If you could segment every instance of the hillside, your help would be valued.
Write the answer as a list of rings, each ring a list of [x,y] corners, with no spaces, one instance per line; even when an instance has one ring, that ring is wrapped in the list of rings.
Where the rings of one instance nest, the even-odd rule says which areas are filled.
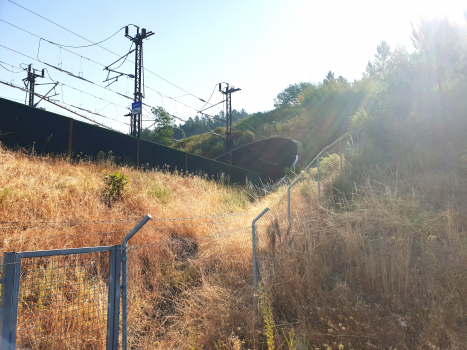
[[[414,28],[411,37],[416,51],[409,53],[405,47],[391,48],[384,40],[377,48],[374,58],[369,60],[361,79],[350,82],[330,71],[321,82],[303,82],[291,85],[280,92],[275,100],[275,109],[267,112],[255,113],[240,121],[234,118],[233,134],[235,147],[268,137],[277,136],[289,137],[300,141],[303,146],[304,159],[303,164],[307,164],[321,148],[346,132],[353,120],[355,125],[362,126],[366,118],[380,118],[397,115],[400,121],[411,120],[415,122],[423,115],[433,119],[436,114],[444,113],[458,116],[466,109],[464,95],[467,70],[465,61],[466,41],[464,29],[445,20],[434,22],[426,21],[418,28]],[[175,148],[212,158],[224,153],[225,143],[223,138],[211,133],[207,133],[189,137],[174,144]],[[225,128],[219,127],[213,131],[222,136]],[[438,41],[443,43],[436,47]]]
[[[467,68],[467,39],[459,27],[443,21],[425,22],[412,33],[417,51],[409,55],[402,47],[392,51],[384,42],[378,46],[375,62],[369,64],[362,80],[351,84],[331,74],[320,84],[303,84],[278,97],[276,110],[257,114],[244,121],[266,136],[278,133],[302,140],[306,161],[344,132],[362,127],[358,147],[351,140],[346,148],[341,169],[337,154],[324,154],[320,170],[321,195],[318,199],[316,167],[300,173],[300,181],[291,189],[290,224],[287,215],[287,193],[285,185],[267,193],[250,187],[225,185],[195,174],[172,174],[162,169],[150,170],[115,167],[110,159],[94,162],[86,161],[72,162],[62,157],[43,157],[0,149],[0,208],[3,252],[115,244],[148,212],[155,218],[131,241],[129,259],[130,292],[129,343],[131,349],[283,349],[364,350],[379,349],[462,350],[467,342],[467,164]],[[46,348],[60,336],[57,326],[33,316],[67,303],[72,305],[70,333],[89,327],[89,337],[77,340],[75,348],[97,348],[100,343],[87,312],[74,306],[73,291],[86,300],[97,299],[88,289],[66,284],[65,298],[51,298],[59,287],[49,286],[47,268],[57,269],[53,262],[40,261],[31,272],[45,281],[38,287],[32,283],[19,304],[20,328],[32,330],[18,335],[25,348]],[[252,222],[262,211],[265,215],[255,223],[259,290],[253,290]],[[96,271],[78,266],[66,279],[80,278],[98,284]],[[203,152],[201,139],[208,146],[212,136],[200,135],[185,143],[191,150]],[[129,186],[117,187],[126,179],[117,176],[113,187],[106,184],[103,172],[128,175]],[[246,137],[248,127],[237,124],[240,137]]]

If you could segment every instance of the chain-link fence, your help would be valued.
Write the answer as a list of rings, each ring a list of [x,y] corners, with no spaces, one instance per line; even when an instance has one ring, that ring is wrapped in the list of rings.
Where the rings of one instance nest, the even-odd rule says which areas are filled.
[[[3,243],[2,250],[31,250],[18,253],[5,253],[2,268],[1,291],[2,349],[59,349],[112,348],[137,349],[152,348],[170,324],[183,292],[201,286],[203,276],[217,269],[233,269],[246,280],[253,278],[255,288],[260,280],[267,282],[269,276],[274,273],[279,256],[286,253],[285,247],[307,224],[307,214],[318,209],[323,190],[329,187],[332,179],[346,164],[346,156],[360,143],[360,134],[345,135],[324,149],[289,185],[279,184],[276,199],[259,215],[253,211],[234,214],[162,219],[155,218],[145,226],[149,216],[133,228],[137,220],[48,222],[0,222],[0,233]],[[56,242],[65,242],[69,249],[39,250],[56,248]],[[84,244],[94,244],[93,248],[79,248]],[[51,234],[42,234],[46,228]]]
[[[361,142],[361,129],[352,134],[346,134],[324,148],[296,177],[289,185],[279,189],[277,198],[254,219],[252,224],[253,238],[253,260],[254,286],[257,291],[259,281],[266,283],[269,275],[274,274],[277,257],[287,249],[281,249],[293,239],[294,233],[302,231],[307,224],[307,214],[320,209],[320,201],[325,189],[332,185],[332,180],[346,165],[346,157],[358,147]]]

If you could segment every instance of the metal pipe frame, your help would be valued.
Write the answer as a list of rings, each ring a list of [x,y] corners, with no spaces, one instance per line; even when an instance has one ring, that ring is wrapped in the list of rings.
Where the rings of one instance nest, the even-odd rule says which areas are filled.
[[[253,269],[254,283],[254,287],[255,293],[257,292],[258,284],[258,268],[256,260],[256,230],[255,226],[257,221],[265,214],[269,211],[269,207],[266,207],[252,222],[252,239],[253,259]]]
[[[148,221],[152,219],[151,215],[147,214],[124,238],[121,245],[122,277],[121,295],[122,297],[122,349],[126,350],[128,347],[128,279],[127,252],[127,246],[128,242]]]

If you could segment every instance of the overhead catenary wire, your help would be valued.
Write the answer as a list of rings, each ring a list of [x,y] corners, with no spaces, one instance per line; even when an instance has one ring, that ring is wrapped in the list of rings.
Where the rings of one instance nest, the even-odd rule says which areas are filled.
[[[62,69],[61,67],[57,67],[45,62],[41,61],[39,57],[40,48],[40,44],[41,40],[43,40],[59,47],[81,58],[83,58],[102,67],[106,67],[105,65],[80,54],[77,53],[63,47],[61,45],[37,35],[20,27],[6,21],[0,18],[0,21],[10,25],[35,37],[39,38],[38,50],[36,55],[37,59],[35,59],[29,56],[12,49],[6,47],[2,45],[3,47],[37,61],[47,65],[53,68],[66,73],[69,75],[81,80],[87,81],[103,88],[106,88],[80,76],[77,76],[72,73]],[[143,87],[156,92],[162,97],[171,99],[176,102],[197,112],[199,110],[179,101],[175,98],[162,93],[148,86],[143,82]],[[146,70],[180,89],[185,92],[187,92],[187,95],[193,95],[185,90],[171,83],[167,80],[161,77],[155,73],[144,67],[143,66],[143,71]],[[120,95],[128,99],[133,99],[132,97],[125,95],[109,89],[105,90],[111,91]],[[130,62],[133,62],[128,59],[128,54],[121,57],[123,57]],[[213,117],[206,114],[206,115],[212,118]],[[208,104],[206,103],[202,108]],[[197,97],[198,99],[203,100]],[[113,54],[117,55],[116,53]]]
[[[7,0],[11,3],[22,8],[23,9],[49,22],[75,35],[91,43],[95,46],[97,46],[115,55],[119,56],[118,54],[102,46],[98,43],[94,43],[94,42],[62,26],[33,11],[26,8],[26,7],[22,6],[11,0]],[[143,70],[145,70],[161,79],[175,87],[196,98],[203,102],[205,102],[204,100],[197,96],[182,88],[176,84],[164,78],[156,73],[152,71],[147,68],[143,68]],[[134,62],[130,60],[127,60],[130,62],[134,64]]]
[[[113,90],[107,89],[103,86],[86,79],[77,76],[72,73],[54,66],[36,59],[30,56],[0,44],[0,47],[2,47],[9,50],[24,56],[31,59],[35,61],[37,61],[63,73],[65,73],[70,76],[86,82],[90,83],[103,89],[127,98],[128,99],[132,100],[132,98],[130,97]],[[50,74],[49,76],[50,80],[54,81],[54,80],[50,78]],[[79,90],[77,90],[81,92],[83,91]],[[123,108],[127,108],[122,106],[121,106]],[[90,95],[93,96],[94,98],[94,95]],[[65,85],[68,86],[70,85]],[[106,101],[109,102],[111,101]]]
[[[82,77],[74,75],[74,74],[63,69],[42,61],[38,58],[34,58],[30,56],[0,44],[0,47],[2,47],[9,50],[24,56],[28,58],[46,65],[52,68],[68,75],[75,78],[89,83],[111,92],[112,92],[128,99],[133,100],[133,98],[113,90],[107,89],[103,86]],[[172,97],[164,94],[146,85],[143,85],[144,87],[157,93],[162,97],[168,98],[193,110],[197,112],[199,111],[197,109],[179,101]],[[204,113],[203,114],[212,118],[214,118]]]
[[[36,37],[41,40],[48,42],[59,47],[60,47],[60,45],[42,37],[37,35],[18,26],[6,21],[2,19],[0,19],[0,21],[5,23],[31,35]],[[106,67],[103,64],[75,52],[65,48],[62,49],[77,56],[79,56],[91,62],[101,66]],[[39,40],[39,45],[38,50],[40,46],[40,42]],[[39,53],[39,49],[37,54],[38,55]]]
[[[24,72],[24,69],[22,69],[22,70],[18,72],[14,72],[14,71],[7,68],[2,65],[2,63],[9,66],[21,69],[21,68],[7,63],[2,61],[0,61],[0,66],[6,70],[14,74],[16,74]]]
[[[16,28],[36,37],[40,39],[38,48],[37,59],[7,47],[3,45],[0,46],[29,58],[35,60],[53,68],[59,71],[67,74],[73,77],[87,82],[109,91],[110,91],[128,99],[132,100],[133,98],[113,90],[107,89],[105,87],[91,81],[83,78],[63,69],[42,61],[39,58],[40,40],[43,40],[57,46],[62,47],[61,45],[48,40],[26,30],[1,19],[0,20]],[[147,88],[155,92],[161,96],[161,98],[167,98],[209,118],[217,122],[225,122],[212,116],[182,102],[155,89],[148,86],[143,82],[143,88]],[[90,59],[65,48],[63,49],[78,56],[103,67],[105,67],[104,65],[96,61]],[[166,81],[170,83],[169,81],[159,76],[155,73],[146,68],[143,67],[143,71],[146,70],[151,73]],[[190,95],[193,95],[185,90],[171,83],[173,85]],[[209,100],[205,104],[202,108],[208,104],[215,90],[215,86],[214,89]],[[181,119],[177,117],[180,121],[186,122],[186,120]],[[255,130],[259,134],[264,137],[264,136]],[[125,57],[126,61],[128,53]],[[63,98],[62,101],[64,103]],[[215,105],[211,105],[211,107]]]
[[[49,77],[50,78],[46,78],[57,84],[57,86],[62,87],[60,88],[67,87],[93,97],[100,100],[107,102],[109,103],[98,112],[93,112],[89,110],[84,109],[84,108],[72,105],[73,104],[65,103],[62,99],[62,103],[69,106],[85,111],[89,113],[109,119],[123,124],[128,125],[128,123],[125,123],[116,119],[116,118],[111,118],[103,115],[99,113],[101,111],[110,104],[126,109],[126,107],[122,106],[110,101],[104,99],[81,90],[73,87],[69,85],[64,84],[54,80],[50,75],[47,69],[44,70],[46,70]],[[11,65],[5,62],[1,61],[0,61],[6,64]],[[117,117],[118,119],[118,109],[117,111]],[[17,68],[21,68],[16,66],[15,66]],[[62,92],[63,94],[63,90],[62,88]]]
[[[112,128],[106,125],[96,121],[88,117],[81,115],[76,112],[71,110],[56,103],[47,98],[46,97],[36,93],[34,93],[34,95],[45,99],[43,100],[68,111],[80,117],[90,121],[96,124],[108,129],[113,130]],[[22,91],[30,93],[30,91],[23,88],[19,86],[0,80],[0,83],[11,87],[16,88]]]

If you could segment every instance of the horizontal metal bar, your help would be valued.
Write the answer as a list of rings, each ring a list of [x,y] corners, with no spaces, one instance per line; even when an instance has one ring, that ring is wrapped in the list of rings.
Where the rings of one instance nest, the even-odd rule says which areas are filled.
[[[22,252],[16,254],[22,258],[28,258],[48,256],[64,255],[81,254],[89,253],[104,252],[111,251],[113,246],[99,246],[101,247],[96,247],[74,248],[67,249],[47,250],[36,251]]]

